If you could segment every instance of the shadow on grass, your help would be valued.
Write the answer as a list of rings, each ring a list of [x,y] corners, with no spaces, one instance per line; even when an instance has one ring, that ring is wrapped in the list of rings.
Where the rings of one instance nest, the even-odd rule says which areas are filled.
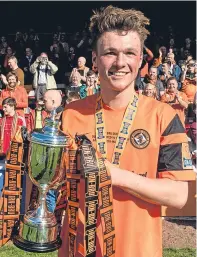
[[[169,218],[165,219],[169,222],[174,223],[178,224],[176,225],[191,226],[195,229],[196,229],[196,220],[185,220],[171,219],[167,219]]]

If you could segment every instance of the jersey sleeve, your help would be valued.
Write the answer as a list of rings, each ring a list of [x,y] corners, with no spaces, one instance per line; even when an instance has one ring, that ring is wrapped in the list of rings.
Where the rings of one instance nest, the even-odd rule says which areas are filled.
[[[183,126],[178,116],[175,112],[170,106],[166,105],[160,115],[161,119],[161,128],[160,147],[158,161],[158,178],[167,178],[175,180],[181,180],[186,181],[195,180],[195,173],[193,170],[192,165],[191,154],[189,150],[189,146],[187,137]]]

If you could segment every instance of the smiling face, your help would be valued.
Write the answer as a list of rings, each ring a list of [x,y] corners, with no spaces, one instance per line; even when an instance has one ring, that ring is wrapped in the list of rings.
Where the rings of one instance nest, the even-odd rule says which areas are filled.
[[[170,93],[176,93],[177,92],[178,84],[176,80],[174,78],[173,80],[169,80],[167,83],[167,88]]]
[[[134,86],[134,82],[135,80],[142,61],[142,55],[141,42],[139,36],[136,32],[130,31],[127,33],[124,32],[120,34],[115,31],[103,33],[97,42],[97,48],[95,52],[93,52],[93,63],[95,67],[98,67],[101,85],[102,88],[108,87],[112,90],[120,92],[126,88],[132,85]]]
[[[8,65],[12,71],[13,70],[17,67],[17,65],[16,60],[14,59],[9,59],[8,61]]]
[[[149,85],[148,83],[144,91],[144,94],[149,97],[154,97],[155,95],[155,86],[149,83]]]
[[[4,104],[3,106],[3,110],[5,115],[8,116],[8,115],[13,116],[15,112],[15,110],[14,106],[12,106],[8,104]]]
[[[8,82],[8,88],[13,89],[16,87],[17,83],[16,77],[13,75],[14,76],[9,76],[7,80]]]
[[[151,69],[150,67],[149,73],[149,77],[152,79],[156,79],[157,77],[157,68],[152,67]]]

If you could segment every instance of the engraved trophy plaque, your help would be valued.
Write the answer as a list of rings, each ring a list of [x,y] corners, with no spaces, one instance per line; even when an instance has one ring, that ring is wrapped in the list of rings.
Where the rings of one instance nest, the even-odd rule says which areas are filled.
[[[28,174],[34,185],[38,186],[39,192],[39,197],[37,209],[26,213],[20,223],[17,234],[13,238],[13,243],[22,250],[33,252],[50,252],[58,249],[61,245],[61,240],[59,235],[58,226],[54,213],[48,211],[46,204],[46,195],[49,189],[56,187],[61,184],[64,179],[64,170],[62,166],[62,157],[64,149],[66,145],[67,138],[58,128],[59,120],[55,120],[56,112],[55,110],[51,112],[51,117],[45,119],[45,125],[43,129],[33,131],[28,140],[30,141],[28,157]]]

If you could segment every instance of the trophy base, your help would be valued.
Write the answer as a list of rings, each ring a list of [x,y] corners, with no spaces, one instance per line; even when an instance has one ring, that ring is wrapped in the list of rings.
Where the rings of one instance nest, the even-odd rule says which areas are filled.
[[[45,253],[54,251],[60,248],[62,241],[60,237],[58,237],[55,241],[46,243],[37,243],[25,240],[19,235],[17,235],[13,237],[13,242],[15,246],[23,250],[28,252]]]

